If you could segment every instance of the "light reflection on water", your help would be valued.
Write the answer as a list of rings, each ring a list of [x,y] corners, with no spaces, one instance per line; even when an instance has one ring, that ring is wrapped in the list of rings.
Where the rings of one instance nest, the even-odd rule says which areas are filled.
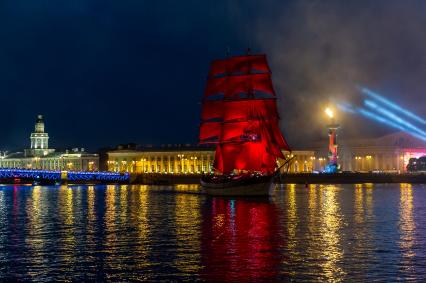
[[[175,199],[176,200],[175,207],[175,220],[176,228],[175,226],[176,240],[176,257],[173,262],[173,263],[182,275],[189,274],[196,274],[200,269],[201,253],[201,232],[199,228],[202,222],[200,207],[200,199],[197,195],[183,194],[178,194]]]
[[[6,243],[7,239],[7,232],[8,228],[7,221],[7,210],[5,196],[5,192],[2,190],[0,190],[0,272],[3,273],[7,272],[7,268],[4,263],[7,263],[7,252],[5,248],[4,247]],[[12,230],[16,230],[16,227],[11,227]]]
[[[320,190],[321,195],[320,198],[321,202],[320,207],[321,222],[319,226],[320,227],[319,235],[321,235],[319,241],[323,246],[319,248],[322,252],[321,258],[325,259],[322,264],[323,274],[327,281],[343,281],[345,273],[340,263],[343,256],[343,249],[341,242],[343,221],[340,208],[340,203],[338,196],[340,188],[333,186],[321,187]]]
[[[312,185],[308,186],[284,185],[277,187],[275,195],[269,199],[208,197],[200,194],[198,185],[158,186],[118,186],[0,187],[0,280],[67,281],[93,280],[98,281],[191,281],[195,280],[210,281],[320,281],[324,282],[369,281],[380,279],[384,281],[407,280],[420,281],[426,277],[424,247],[426,243],[426,187],[422,185],[399,184],[391,185],[358,184],[354,185]]]
[[[402,254],[401,253],[402,258],[401,262],[403,267],[402,271],[407,275],[407,278],[414,280],[416,279],[416,275],[412,260],[415,260],[415,252],[413,249],[415,241],[415,225],[413,217],[413,193],[411,184],[400,184],[400,205],[399,209],[400,213],[400,223],[399,223],[401,234],[399,243]]]

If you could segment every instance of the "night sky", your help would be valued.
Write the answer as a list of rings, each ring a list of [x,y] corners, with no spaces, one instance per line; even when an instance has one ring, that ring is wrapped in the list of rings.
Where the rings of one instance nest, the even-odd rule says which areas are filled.
[[[15,149],[28,147],[30,134],[37,114],[44,114],[52,147],[67,147],[80,146],[92,149],[124,143],[153,144],[197,143],[201,98],[210,61],[224,56],[228,47],[233,55],[242,55],[249,46],[256,53],[266,53],[269,58],[276,90],[279,95],[279,109],[282,117],[281,128],[293,148],[325,136],[323,108],[336,100],[357,102],[360,96],[355,85],[365,85],[383,94],[419,114],[425,116],[426,40],[426,1],[246,1],[226,0],[206,1],[80,0],[0,0],[0,91],[2,115],[0,149]],[[347,137],[384,135],[392,130],[359,117],[338,112],[338,117],[343,126],[341,135]]]

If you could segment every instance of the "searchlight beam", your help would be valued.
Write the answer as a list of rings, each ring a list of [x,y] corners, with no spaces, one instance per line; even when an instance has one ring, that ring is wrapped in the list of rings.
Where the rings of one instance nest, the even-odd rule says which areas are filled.
[[[374,102],[370,100],[365,100],[364,102],[366,106],[370,107],[372,109],[396,122],[405,127],[421,135],[426,136],[426,132],[415,126],[409,122],[403,119],[394,113],[378,105]]]
[[[364,87],[360,87],[361,92],[377,101],[382,103],[389,107],[390,108],[404,114],[405,115],[410,118],[424,125],[426,125],[426,120],[411,112],[401,107],[395,103],[380,95],[375,92],[374,92],[369,89]]]
[[[422,135],[409,129],[408,129],[404,126],[389,119],[379,115],[373,112],[363,108],[357,108],[347,103],[341,103],[337,104],[338,108],[345,112],[355,114],[359,114],[364,117],[369,119],[386,125],[395,129],[398,129],[424,141],[426,141],[426,135]]]

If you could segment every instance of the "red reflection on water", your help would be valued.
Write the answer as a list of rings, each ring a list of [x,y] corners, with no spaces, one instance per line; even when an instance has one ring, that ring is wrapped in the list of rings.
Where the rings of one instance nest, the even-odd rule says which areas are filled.
[[[272,280],[277,277],[278,266],[280,262],[280,256],[278,246],[277,211],[275,205],[268,201],[261,202],[253,200],[233,200],[216,198],[212,200],[211,211],[204,217],[202,243],[202,257],[204,268],[202,274],[205,280],[212,281],[235,281],[244,282],[256,280]]]

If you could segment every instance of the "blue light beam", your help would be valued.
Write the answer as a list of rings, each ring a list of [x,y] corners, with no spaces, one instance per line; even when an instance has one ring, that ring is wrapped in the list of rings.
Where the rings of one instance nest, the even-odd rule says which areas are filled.
[[[394,122],[388,119],[366,109],[362,108],[356,108],[351,105],[347,103],[340,103],[336,105],[340,109],[345,112],[355,114],[359,114],[364,117],[369,119],[386,125],[395,129],[398,129],[424,141],[426,141],[426,136],[423,136],[419,134],[408,129],[400,124]]]
[[[361,92],[370,97],[380,102],[381,102],[391,108],[402,113],[408,117],[422,124],[426,125],[426,120],[425,120],[417,115],[401,107],[393,102],[382,96],[364,87],[360,87]]]
[[[374,102],[370,100],[365,100],[364,102],[366,106],[370,107],[372,109],[398,123],[404,127],[416,132],[422,136],[426,136],[426,132],[415,126],[409,122],[400,117],[394,113],[378,105]]]
[[[401,125],[393,122],[374,113],[365,109],[359,107],[358,111],[360,114],[367,118],[369,118],[376,121],[397,129],[401,130],[408,133],[409,134],[424,141],[426,141],[426,137],[419,134],[411,131],[407,129]]]

